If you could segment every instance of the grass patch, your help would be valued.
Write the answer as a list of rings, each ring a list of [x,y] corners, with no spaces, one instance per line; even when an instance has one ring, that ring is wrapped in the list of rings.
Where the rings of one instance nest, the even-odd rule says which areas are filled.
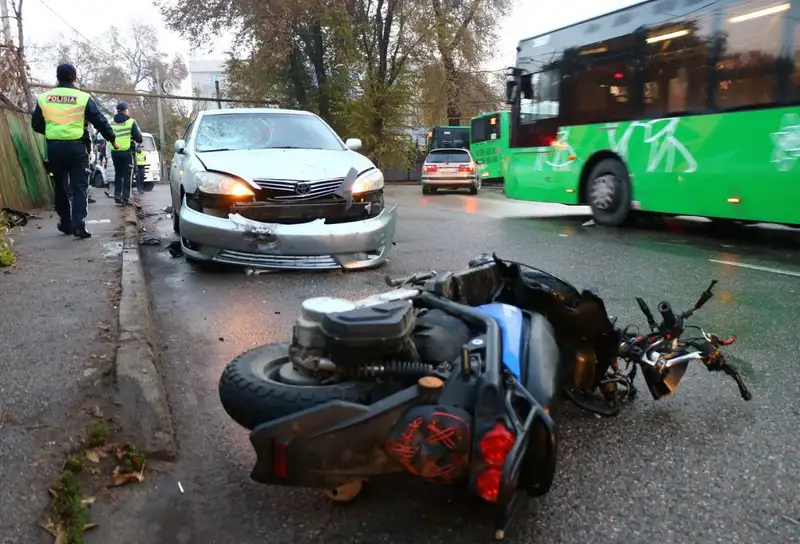
[[[10,229],[5,213],[0,212],[0,267],[9,267],[15,264],[16,257],[12,250],[12,241],[8,234]]]
[[[90,498],[84,498],[82,486],[79,475],[85,468],[87,451],[93,448],[98,448],[106,445],[109,435],[108,427],[105,422],[95,422],[90,428],[78,447],[66,456],[63,467],[53,488],[49,490],[51,497],[49,510],[50,520],[41,526],[53,535],[57,544],[84,544],[83,532],[96,526],[90,522],[91,515],[88,507],[95,501]]]
[[[105,422],[100,421],[94,423],[91,427],[84,441],[85,448],[95,448],[103,446],[107,443],[109,435],[108,427]]]
[[[91,425],[77,447],[67,454],[61,471],[53,487],[49,490],[51,499],[48,511],[48,521],[40,525],[54,537],[56,544],[84,544],[84,532],[97,526],[91,520],[90,507],[94,502],[94,498],[84,498],[81,477],[91,486],[97,483],[92,477],[104,473],[110,477],[105,487],[116,487],[143,481],[146,462],[145,455],[130,445],[119,446],[110,442],[110,432],[107,424],[103,421],[97,421]]]

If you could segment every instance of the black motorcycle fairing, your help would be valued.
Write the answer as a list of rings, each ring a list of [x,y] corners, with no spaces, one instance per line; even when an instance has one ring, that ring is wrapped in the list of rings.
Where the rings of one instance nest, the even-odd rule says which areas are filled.
[[[595,353],[597,360],[597,373],[598,379],[603,377],[609,367],[616,363],[618,350],[618,340],[616,332],[601,298],[588,290],[580,291],[567,282],[547,273],[533,269],[525,269],[517,263],[510,263],[495,257],[495,268],[505,286],[497,297],[497,301],[513,305],[521,309],[542,314],[551,322],[562,350],[578,350],[589,348]]]
[[[526,313],[527,336],[525,348],[523,354],[522,384],[540,405],[546,408],[550,407],[554,398],[558,395],[566,370],[562,362],[562,356],[552,324],[541,313]]]
[[[415,328],[412,334],[412,340],[421,361],[434,363],[453,362],[459,359],[462,353],[462,347],[469,342],[472,336],[469,328],[463,320],[439,309],[422,309],[417,315]]]

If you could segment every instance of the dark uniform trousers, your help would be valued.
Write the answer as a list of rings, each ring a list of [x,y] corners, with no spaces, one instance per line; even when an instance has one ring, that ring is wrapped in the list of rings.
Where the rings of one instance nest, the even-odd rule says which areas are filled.
[[[53,175],[55,204],[56,211],[63,226],[70,226],[73,230],[85,227],[88,203],[88,177],[86,169],[88,158],[85,144],[82,140],[66,141],[57,141],[51,140],[47,142],[48,163],[50,170]]]
[[[115,172],[114,198],[119,200],[126,201],[130,200],[132,182],[133,178],[133,153],[129,150],[127,151],[112,151],[111,154]]]

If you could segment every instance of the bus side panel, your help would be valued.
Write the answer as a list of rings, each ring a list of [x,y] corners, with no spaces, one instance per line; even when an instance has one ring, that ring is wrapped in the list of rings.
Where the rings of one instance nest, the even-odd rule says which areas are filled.
[[[691,215],[773,222],[800,223],[800,210],[796,204],[800,196],[800,184],[796,183],[800,170],[793,167],[800,155],[800,108],[782,108],[634,122],[608,133],[616,137],[617,151],[626,158],[633,184],[633,200],[638,201],[642,210],[681,215]]]
[[[573,161],[559,168],[554,168],[553,155],[552,148],[510,148],[508,156],[508,165],[504,183],[506,197],[529,201],[550,202],[566,204],[577,204],[578,190],[570,189],[577,186],[577,181],[579,177],[579,167]]]

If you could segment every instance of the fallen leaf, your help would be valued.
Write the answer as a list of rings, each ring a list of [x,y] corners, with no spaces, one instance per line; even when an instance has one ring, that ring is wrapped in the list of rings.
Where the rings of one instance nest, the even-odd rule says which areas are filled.
[[[39,466],[44,462],[42,461],[44,460],[40,459],[29,464],[28,466],[32,468],[35,468]]]
[[[137,483],[142,482],[144,478],[141,472],[137,473],[136,472],[132,473],[121,473],[113,476],[111,485],[108,487],[117,487],[131,483]]]
[[[88,460],[96,464],[100,462],[101,459],[108,457],[108,454],[101,448],[95,448],[86,451],[85,456]]]
[[[103,414],[99,406],[98,405],[94,405],[91,411],[91,415],[96,418],[102,418]]]
[[[60,530],[56,525],[51,522],[46,523],[48,524],[40,523],[39,522],[39,526],[50,534],[55,538],[58,538]]]
[[[86,523],[83,528],[84,532],[89,530],[94,529],[98,527],[98,524],[94,523]]]
[[[81,500],[81,504],[85,505],[83,506],[88,506],[92,505],[96,502],[96,498],[94,497],[88,497]]]

